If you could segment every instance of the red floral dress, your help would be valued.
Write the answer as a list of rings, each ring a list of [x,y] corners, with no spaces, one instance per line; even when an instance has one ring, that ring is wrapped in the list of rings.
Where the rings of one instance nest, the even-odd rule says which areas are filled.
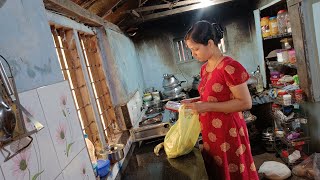
[[[208,175],[210,179],[223,180],[254,180],[259,179],[255,166],[251,152],[247,128],[243,117],[242,112],[227,113],[215,112],[208,112],[200,114],[200,121],[204,146],[202,153]],[[228,101],[234,98],[229,88],[230,87],[242,84],[248,80],[249,76],[245,69],[241,64],[229,57],[225,57],[212,72],[207,72],[206,67],[207,63],[201,67],[201,81],[199,85],[200,100],[204,102],[221,102]]]

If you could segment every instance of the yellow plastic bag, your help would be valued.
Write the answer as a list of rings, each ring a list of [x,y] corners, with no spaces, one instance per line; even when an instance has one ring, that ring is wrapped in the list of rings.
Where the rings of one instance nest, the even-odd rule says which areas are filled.
[[[177,121],[170,129],[167,133],[164,140],[164,148],[168,158],[174,158],[187,154],[191,152],[198,139],[200,131],[199,115],[194,113],[190,110],[189,109],[185,109],[183,105],[179,108],[179,117]]]

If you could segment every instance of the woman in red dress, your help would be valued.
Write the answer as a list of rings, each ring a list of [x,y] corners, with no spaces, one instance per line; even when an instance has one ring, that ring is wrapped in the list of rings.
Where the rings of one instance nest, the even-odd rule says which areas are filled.
[[[200,101],[191,103],[185,103],[186,107],[192,109],[199,114],[199,116],[202,132],[202,136],[204,144],[202,153],[206,168],[207,173],[210,179],[221,180],[259,180],[251,152],[247,128],[241,111],[250,109],[252,105],[251,98],[246,82],[249,76],[244,67],[238,62],[229,57],[223,56],[217,45],[223,37],[223,32],[221,27],[216,24],[211,24],[206,21],[199,21],[191,27],[185,38],[187,46],[191,49],[193,57],[204,63],[201,68],[201,81],[199,85]]]

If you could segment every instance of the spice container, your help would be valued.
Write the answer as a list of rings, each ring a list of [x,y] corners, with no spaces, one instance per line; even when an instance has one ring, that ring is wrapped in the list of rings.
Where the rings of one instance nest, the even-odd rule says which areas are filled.
[[[287,94],[283,95],[283,103],[285,106],[289,106],[292,105],[292,96],[290,94]]]
[[[279,34],[287,33],[287,26],[288,16],[288,12],[285,10],[280,10],[277,14],[278,30]]]
[[[269,16],[267,17],[265,17],[261,18],[261,22],[260,23],[261,25],[262,35],[264,38],[270,36],[269,20]]]
[[[283,99],[283,96],[287,94],[288,93],[284,91],[280,91],[279,93],[278,91],[277,98],[276,99],[278,103],[283,104],[284,104],[283,101],[284,103]]]
[[[270,35],[273,36],[278,34],[278,27],[277,18],[275,17],[271,17],[270,16],[269,21]]]
[[[295,99],[297,103],[303,103],[304,102],[303,91],[302,89],[297,89],[299,90],[295,90]]]

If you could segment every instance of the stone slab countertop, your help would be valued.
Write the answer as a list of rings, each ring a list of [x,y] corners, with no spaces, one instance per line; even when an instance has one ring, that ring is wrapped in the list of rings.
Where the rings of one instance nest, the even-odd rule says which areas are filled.
[[[186,155],[173,159],[168,159],[163,148],[160,152],[160,156],[156,156],[153,151],[154,147],[159,143],[163,142],[163,137],[155,140],[150,141],[145,141],[138,143],[133,144],[123,165],[121,170],[117,175],[116,179],[131,180],[161,180],[163,179],[168,180],[172,179],[195,180],[204,180],[208,179],[203,161],[200,150],[198,148],[194,148],[193,151]]]

